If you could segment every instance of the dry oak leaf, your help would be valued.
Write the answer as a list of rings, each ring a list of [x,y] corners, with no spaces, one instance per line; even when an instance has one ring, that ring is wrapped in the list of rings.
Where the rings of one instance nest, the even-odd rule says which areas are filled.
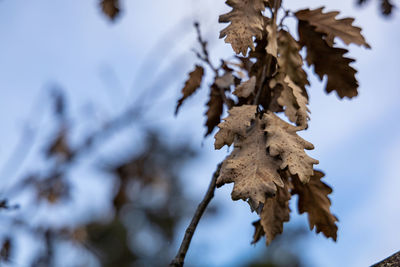
[[[307,106],[308,102],[308,99],[302,93],[302,89],[293,82],[288,75],[284,78],[284,82],[292,89],[292,93],[294,100],[297,105],[297,110],[295,114],[296,118],[295,123],[299,126],[305,129],[306,128],[308,127],[307,123],[309,119],[309,110]]]
[[[189,73],[189,77],[185,83],[185,84],[182,90],[182,96],[178,101],[175,112],[175,114],[177,114],[180,107],[183,104],[184,100],[190,96],[200,87],[204,73],[204,69],[202,66],[196,65],[194,70],[193,71]]]
[[[225,74],[216,78],[215,80],[215,84],[220,88],[225,89],[229,89],[232,84],[233,86],[235,79],[235,78],[232,74],[232,72],[228,71],[230,72],[225,72]]]
[[[214,145],[215,149],[219,149],[226,145],[230,146],[235,140],[235,136],[239,135],[245,137],[247,129],[251,126],[251,121],[254,120],[256,112],[256,105],[244,105],[239,107],[234,107],[228,111],[229,115],[228,117],[223,119],[224,121],[217,125],[220,129],[215,136],[215,141]]]
[[[319,161],[310,157],[305,153],[304,149],[310,150],[314,148],[313,144],[298,136],[296,132],[303,129],[300,127],[296,127],[284,121],[272,112],[268,112],[263,115],[263,120],[266,124],[265,132],[267,132],[267,141],[266,145],[269,150],[269,153],[272,157],[279,156],[282,160],[280,167],[283,171],[287,166],[289,171],[293,176],[297,174],[303,183],[307,183],[312,175],[314,174],[313,169],[313,165],[319,163]]]
[[[218,124],[219,130],[215,135],[215,141],[214,145],[215,149],[221,149],[224,145],[231,146],[237,135],[244,136],[246,135],[247,130],[251,125],[251,121],[254,120],[257,111],[257,107],[254,105],[244,105],[239,107],[234,107],[228,111],[229,116],[224,119],[224,121]]]
[[[267,38],[268,42],[268,43],[265,49],[266,49],[267,53],[275,57],[276,58],[278,54],[277,32],[276,25],[276,24],[273,25],[269,24],[268,26],[267,24],[266,30],[268,34]]]
[[[260,223],[265,233],[266,237],[266,242],[268,246],[274,238],[279,234],[283,232],[283,223],[289,221],[290,217],[290,213],[289,202],[291,195],[286,185],[282,188],[278,188],[275,196],[267,199],[260,215],[261,218]]]
[[[117,17],[120,12],[120,7],[119,0],[102,0],[100,4],[102,8],[103,13],[108,16],[111,20],[113,20]]]
[[[223,110],[223,101],[220,90],[219,89],[215,84],[213,84],[210,89],[210,96],[209,100],[206,104],[208,108],[205,114],[207,118],[205,125],[206,125],[207,129],[205,136],[209,135],[218,124],[220,123],[221,117]]]
[[[385,16],[387,16],[391,15],[393,10],[396,6],[393,4],[391,0],[380,0],[381,13]],[[358,0],[358,5],[362,5],[366,3],[368,1],[366,0]]]
[[[290,77],[293,82],[302,88],[304,95],[305,89],[305,85],[309,85],[309,81],[307,80],[307,76],[306,72],[302,68],[303,64],[303,60],[299,52],[301,48],[297,42],[291,35],[291,34],[284,30],[280,30],[278,33],[278,55],[279,53],[278,62],[279,68]]]
[[[275,89],[278,83],[281,87],[281,90],[276,90],[279,95],[276,100],[280,107],[285,107],[284,111],[286,115],[290,121],[296,124],[304,129],[307,128],[308,119],[309,119],[308,113],[309,111],[307,107],[308,101],[306,97],[302,93],[302,89],[292,81],[289,76],[282,73],[278,73],[270,82],[270,87]]]
[[[322,172],[315,170],[308,184],[303,184],[297,177],[293,177],[292,181],[294,188],[291,193],[299,195],[298,202],[298,207],[300,214],[307,212],[308,214],[309,225],[311,231],[316,226],[317,233],[322,232],[327,238],[331,238],[336,241],[338,228],[336,224],[338,220],[330,211],[331,202],[328,196],[333,190],[320,179],[325,176]]]
[[[226,4],[233,8],[230,12],[222,15],[218,18],[220,23],[231,23],[220,32],[220,38],[225,38],[225,43],[230,43],[233,49],[237,54],[241,53],[246,56],[248,48],[254,49],[253,36],[261,40],[264,27],[264,21],[262,13],[265,9],[264,0],[227,0]]]
[[[242,82],[239,86],[238,85],[233,93],[233,94],[239,97],[247,98],[248,97],[254,92],[256,84],[256,77],[254,76],[253,75],[250,79],[244,82]]]
[[[393,3],[392,4],[391,0],[381,0],[381,10],[382,14],[386,16],[391,15],[394,7],[395,7]]]
[[[361,28],[352,25],[354,18],[334,19],[340,12],[335,11],[324,13],[321,11],[325,8],[323,7],[313,10],[307,9],[301,10],[295,13],[296,17],[300,20],[306,21],[312,25],[316,27],[316,31],[327,35],[327,40],[331,40],[329,42],[332,47],[333,41],[335,37],[341,38],[343,42],[348,45],[352,43],[369,48],[370,46],[362,35],[361,32]]]
[[[329,46],[323,38],[324,35],[315,31],[315,27],[311,26],[308,22],[300,20],[298,26],[300,45],[307,47],[307,54],[306,58],[308,65],[314,65],[314,71],[322,81],[324,75],[327,75],[327,80],[326,91],[329,93],[335,90],[340,98],[346,97],[351,98],[358,95],[357,89],[358,87],[358,83],[355,77],[357,71],[349,65],[349,64],[355,60],[342,56],[349,51],[348,50]]]
[[[253,222],[252,225],[254,226],[254,230],[253,239],[251,243],[252,244],[256,244],[265,234],[265,232],[261,224],[260,219],[258,220]]]
[[[255,117],[256,105],[243,105],[245,106],[235,107],[230,110],[230,113],[239,114],[245,118],[253,118],[253,122],[251,126],[247,127],[249,120],[237,118],[235,123],[235,118],[230,119],[226,119],[224,123],[232,122],[234,123],[224,126],[229,127],[229,131],[225,128],[226,133],[218,136],[219,139],[225,136],[228,140],[219,143],[229,143],[233,135],[237,135],[235,142],[234,150],[223,162],[217,182],[217,186],[219,187],[227,183],[234,183],[234,187],[231,195],[233,200],[242,199],[249,202],[250,207],[258,212],[268,197],[272,196],[276,193],[277,185],[282,188],[284,186],[283,182],[278,171],[281,161],[271,156],[266,153],[266,137],[262,128],[262,121]]]

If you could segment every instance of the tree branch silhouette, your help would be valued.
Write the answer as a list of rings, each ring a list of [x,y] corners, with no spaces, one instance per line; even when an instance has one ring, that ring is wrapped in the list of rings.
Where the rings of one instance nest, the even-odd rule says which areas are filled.
[[[216,187],[216,182],[219,175],[222,163],[219,163],[217,168],[213,175],[207,191],[202,200],[199,204],[190,223],[185,232],[185,234],[177,254],[170,264],[170,266],[179,267],[183,266],[184,264],[185,257],[191,242],[193,236],[198,224],[211,200],[214,196],[214,194]]]

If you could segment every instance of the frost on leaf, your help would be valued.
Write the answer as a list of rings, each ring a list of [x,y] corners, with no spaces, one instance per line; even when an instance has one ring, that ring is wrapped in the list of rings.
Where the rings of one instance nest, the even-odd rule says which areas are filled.
[[[225,37],[225,42],[231,44],[233,49],[237,54],[242,53],[245,57],[249,47],[254,50],[253,37],[260,39],[262,38],[264,23],[262,12],[265,8],[263,0],[227,0],[226,4],[233,8],[230,12],[222,15],[218,18],[220,23],[231,23],[220,32],[220,39]]]
[[[308,113],[309,111],[307,107],[308,101],[306,97],[302,93],[302,89],[293,82],[287,74],[285,77],[283,73],[279,73],[276,77],[271,80],[270,85],[271,88],[276,88],[277,84],[278,85],[282,86],[278,93],[280,97],[277,97],[276,102],[282,107],[284,107],[285,114],[291,122],[295,123],[304,129],[307,128],[308,119],[309,119]]]
[[[242,106],[233,108],[231,112],[236,109],[236,114],[245,117],[228,119],[229,117],[220,125],[222,133],[218,132],[216,136],[216,140],[221,139],[225,141],[217,141],[221,145],[230,143],[236,134],[234,151],[224,161],[221,168],[220,174],[217,180],[217,185],[221,186],[226,183],[230,183],[234,182],[234,187],[232,193],[232,200],[242,199],[249,202],[252,210],[258,210],[265,203],[266,198],[274,195],[277,189],[276,185],[283,187],[283,182],[278,172],[281,161],[271,156],[266,153],[266,137],[263,130],[262,121],[255,117],[256,106]],[[249,122],[248,118],[253,118],[253,123],[249,126]]]
[[[114,20],[118,15],[120,11],[120,7],[119,0],[102,0],[100,4],[101,4],[101,7],[104,14],[108,16],[111,20]]]
[[[183,104],[184,100],[190,96],[200,87],[203,75],[204,75],[204,70],[202,66],[196,65],[194,70],[193,71],[189,73],[189,77],[185,84],[183,89],[182,90],[182,97],[179,99],[176,107],[175,114],[177,114],[180,107]]]
[[[335,11],[324,13],[322,11],[324,7],[313,10],[307,9],[301,10],[295,13],[296,17],[300,20],[306,21],[312,25],[316,27],[316,31],[327,35],[326,39],[327,39],[329,45],[332,46],[334,38],[337,37],[341,39],[344,43],[348,45],[352,43],[369,48],[370,46],[362,35],[361,32],[361,28],[352,25],[354,18],[334,19],[340,12]]]
[[[297,135],[297,131],[301,130],[301,127],[296,127],[284,121],[273,113],[268,112],[264,114],[263,120],[266,124],[265,130],[268,136],[266,145],[269,151],[269,154],[274,157],[279,156],[282,160],[280,167],[283,171],[287,166],[289,171],[293,176],[297,174],[302,182],[305,183],[309,181],[310,177],[314,174],[312,165],[320,163],[318,161],[310,157],[305,153],[304,149],[310,150],[315,147],[309,142]]]
[[[335,222],[339,220],[329,211],[331,203],[328,196],[332,191],[332,189],[320,180],[325,176],[322,172],[315,170],[308,184],[304,184],[296,177],[292,178],[293,187],[292,194],[298,194],[298,207],[300,214],[307,212],[311,231],[316,226],[317,233],[322,232],[326,237],[331,238],[336,241],[338,228]]]
[[[303,69],[303,60],[299,52],[301,48],[295,39],[291,35],[291,34],[284,30],[280,30],[278,33],[278,55],[279,53],[278,62],[279,67],[282,71],[282,72],[287,74],[293,82],[302,88],[303,92],[305,92],[305,85],[309,85],[309,81],[307,79],[307,75]]]
[[[326,91],[329,93],[335,90],[340,98],[348,97],[351,98],[358,95],[357,94],[358,83],[355,77],[357,71],[349,65],[349,64],[355,60],[348,58],[342,56],[349,51],[345,49],[337,48],[329,46],[323,38],[324,34],[315,31],[315,27],[311,26],[308,22],[300,20],[298,26],[300,42],[301,46],[306,46],[307,50],[307,54],[306,58],[308,65],[314,65],[314,72],[322,79],[324,75],[327,75],[327,80]]]
[[[250,79],[244,82],[242,82],[239,86],[238,85],[233,93],[233,94],[239,97],[246,98],[250,96],[254,92],[256,84],[256,77],[254,76],[253,75]]]
[[[207,118],[206,123],[207,130],[206,135],[206,136],[210,134],[216,126],[220,123],[220,119],[223,111],[223,101],[220,90],[219,89],[215,84],[213,84],[210,89],[210,97],[208,103],[207,101],[207,106],[208,108],[205,114]]]

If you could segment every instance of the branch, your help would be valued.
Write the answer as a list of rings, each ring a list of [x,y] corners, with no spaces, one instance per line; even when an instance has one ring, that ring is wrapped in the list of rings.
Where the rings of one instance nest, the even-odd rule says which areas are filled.
[[[203,199],[199,204],[191,221],[185,232],[185,234],[177,254],[170,264],[170,266],[177,267],[182,267],[184,264],[184,260],[191,241],[198,224],[207,207],[209,203],[213,197],[216,186],[216,181],[219,175],[220,170],[222,163],[219,163],[216,170],[214,173],[210,183],[207,191]]]
[[[400,266],[400,251],[383,260],[371,266],[372,267],[388,267],[393,266],[391,267]]]

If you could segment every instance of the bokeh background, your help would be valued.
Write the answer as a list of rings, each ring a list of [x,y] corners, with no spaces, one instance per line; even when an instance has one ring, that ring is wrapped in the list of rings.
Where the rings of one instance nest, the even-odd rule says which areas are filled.
[[[216,166],[227,154],[227,150],[213,151],[213,136],[204,139],[204,116],[208,81],[203,82],[203,89],[184,104],[178,116],[174,116],[175,104],[187,75],[197,61],[192,49],[198,49],[193,22],[199,21],[213,61],[218,64],[220,58],[232,58],[232,48],[217,37],[224,26],[217,23],[219,15],[229,10],[222,0],[121,1],[121,13],[113,22],[103,14],[98,1],[2,0],[0,4],[0,205],[1,266],[165,266],[175,253],[197,203],[201,200]],[[263,241],[251,246],[253,228],[251,224],[257,217],[244,202],[230,200],[231,184],[218,189],[209,211],[199,224],[186,259],[187,266],[369,266],[400,249],[400,179],[398,169],[400,165],[400,105],[399,70],[400,17],[396,9],[390,18],[381,17],[376,0],[361,8],[353,1],[287,1],[282,4],[293,10],[300,8],[326,6],[326,10],[341,10],[341,17],[354,16],[373,50],[350,46],[349,56],[358,59],[354,65],[360,85],[358,98],[340,101],[335,94],[326,95],[319,80],[311,77],[310,98],[311,119],[309,128],[303,136],[317,147],[309,153],[320,161],[318,168],[326,172],[325,181],[333,187],[332,210],[340,219],[337,243],[307,230],[307,218],[296,214],[295,198],[292,202],[292,220],[285,228],[286,235],[267,251]],[[295,33],[294,20],[289,18],[290,31]],[[124,241],[122,247],[114,246],[115,239]],[[129,188],[127,193],[120,188]]]

